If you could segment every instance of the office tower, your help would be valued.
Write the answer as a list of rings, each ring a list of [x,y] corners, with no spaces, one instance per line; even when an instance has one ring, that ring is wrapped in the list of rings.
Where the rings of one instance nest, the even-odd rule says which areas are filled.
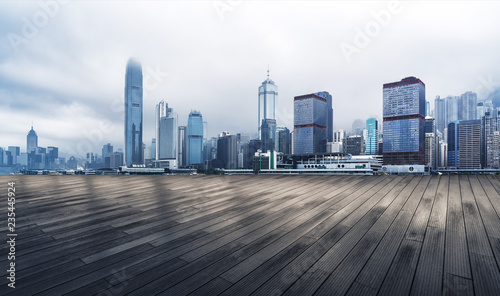
[[[276,151],[280,152],[284,154],[291,154],[291,135],[289,129],[285,127],[278,127],[277,130],[277,140]]]
[[[111,155],[113,152],[113,146],[109,143],[102,146],[102,167],[105,168],[110,168],[110,159]]]
[[[492,134],[488,135],[486,141],[487,153],[486,168],[499,169],[500,167],[500,131],[494,131]]]
[[[263,119],[261,127],[261,132],[262,148],[263,152],[271,151],[275,151],[276,133],[276,120],[272,119]]]
[[[448,135],[447,148],[448,148],[447,159],[447,166],[451,168],[457,168],[460,166],[459,161],[459,145],[458,138],[459,140],[458,129],[458,121],[454,121],[449,123],[448,124],[447,131]]]
[[[143,164],[143,81],[142,68],[140,62],[130,59],[127,64],[126,68],[125,83],[125,126],[124,131],[125,147],[125,165],[130,166],[134,164]]]
[[[110,168],[117,168],[123,165],[123,162],[124,156],[122,152],[113,152],[110,157]]]
[[[333,142],[333,118],[332,95],[328,93],[330,92],[324,91],[320,92],[317,92],[316,95],[318,95],[326,99],[327,101],[327,110],[328,114],[327,123],[327,142]]]
[[[424,132],[427,133],[435,133],[436,131],[435,119],[429,116],[425,118],[424,128]]]
[[[37,147],[38,147],[38,138],[37,134],[34,130],[32,125],[30,130],[27,136],[27,144],[26,148],[27,153],[31,152],[33,150]]]
[[[481,169],[481,121],[477,120],[465,120],[459,122],[459,133],[458,131],[459,138],[458,142],[459,152],[459,169]]]
[[[207,140],[204,144],[203,149],[203,157],[204,165],[205,169],[209,169],[213,167],[218,167],[217,159],[218,145],[218,137],[211,137],[211,138]]]
[[[207,121],[203,121],[203,142],[204,144],[207,140],[208,130],[208,125]]]
[[[477,108],[477,94],[469,91],[461,95],[459,101],[460,99],[459,110],[459,120],[476,120]]]
[[[384,164],[404,165],[405,164],[425,164],[425,140],[424,127],[425,119],[424,115],[425,103],[425,85],[420,79],[413,77],[407,77],[398,82],[383,84],[383,112],[384,120],[383,131],[384,135],[383,144],[383,150]]]
[[[378,153],[378,121],[374,118],[369,118],[366,122],[366,136],[365,140],[366,146],[366,154],[369,155],[377,155]]]
[[[476,112],[476,119],[477,119],[481,120],[482,118],[485,114],[485,109],[484,102],[479,102],[477,103]]]
[[[446,100],[446,120],[447,124],[448,124],[453,121],[458,121],[459,119],[458,115],[459,105],[459,97],[453,96],[447,96],[445,100]]]
[[[431,132],[432,133],[425,133],[425,165],[429,166],[434,167],[435,163],[436,154],[435,141],[435,134]]]
[[[168,107],[168,104],[162,101],[156,105],[156,116],[157,120],[156,124],[157,128],[156,129],[157,133],[156,138],[156,153],[155,160],[173,160],[177,159],[177,145],[178,135],[177,114],[172,110],[174,109]]]
[[[342,129],[336,129],[338,130],[334,130],[333,135],[333,142],[341,142],[344,140],[342,139],[346,137],[346,132]]]
[[[18,146],[8,146],[8,149],[6,150],[10,151],[13,159],[13,164],[18,164],[18,163],[17,159],[19,155],[20,157],[20,147]]]
[[[261,150],[261,140],[255,139],[249,141],[248,145],[243,146],[244,152],[244,168],[247,169],[252,169],[253,167],[253,160],[254,156],[257,151]]]
[[[59,156],[58,155],[58,147],[48,146],[46,152],[46,157],[47,167],[50,169],[55,169],[55,163]]]
[[[217,159],[218,167],[228,169],[236,169],[238,160],[237,157],[237,137],[234,135],[230,135],[229,132],[224,132],[219,135],[217,142]]]
[[[187,135],[187,127],[185,126],[179,126],[178,129],[178,166],[181,167],[186,166],[186,155]]]
[[[446,109],[446,105],[444,97],[442,100],[439,96],[436,96],[435,103],[434,111],[434,115],[436,120],[436,128],[442,133],[444,133],[444,131],[447,125],[447,119],[446,114],[447,116]]]
[[[430,106],[430,102],[426,100],[425,114],[426,118],[427,116],[431,116],[430,113],[431,113]]]
[[[494,132],[500,131],[500,118],[497,110],[497,116],[492,116],[491,112],[485,112],[485,114],[481,120],[481,161],[483,168],[488,168],[492,166],[488,160],[488,147],[487,143],[490,136],[494,135]],[[490,138],[491,140],[495,138]]]
[[[150,159],[156,159],[156,138],[152,138],[150,149]]]
[[[276,107],[278,95],[278,87],[269,77],[269,69],[268,71],[267,78],[262,84],[259,88],[258,115],[258,136],[261,140],[261,126],[264,119],[272,119],[276,120]]]
[[[294,154],[322,153],[326,152],[327,134],[327,121],[328,117],[327,106],[327,100],[324,98],[315,94],[306,94],[308,95],[296,96],[294,99]]]
[[[439,143],[439,152],[440,150],[439,156],[440,154],[439,158],[438,167],[443,167],[443,168],[448,166],[448,161],[447,163],[448,157],[448,145],[444,140],[440,140]]]
[[[188,118],[187,132],[186,155],[186,166],[197,167],[202,166],[203,162],[202,150],[203,146],[203,119],[202,114],[198,111],[191,111]]]
[[[477,120],[465,120],[463,121],[456,121],[448,123],[448,166],[463,169],[481,169],[481,121]]]
[[[354,155],[361,155],[363,151],[362,147],[363,145],[363,137],[359,135],[352,135],[354,136],[349,136],[343,139],[343,147],[344,153]]]
[[[352,131],[351,135],[362,135],[363,133],[363,129],[365,128],[366,124],[363,120],[359,119],[357,119],[353,121],[352,126]]]

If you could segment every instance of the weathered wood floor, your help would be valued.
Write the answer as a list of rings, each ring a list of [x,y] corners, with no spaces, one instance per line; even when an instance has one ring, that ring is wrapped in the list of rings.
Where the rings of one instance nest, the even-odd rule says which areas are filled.
[[[493,176],[155,176],[2,176],[0,187],[3,196],[0,255],[0,294],[17,295],[187,295],[381,295],[500,295],[500,180]],[[16,290],[8,288],[6,279],[7,258],[7,181],[16,181],[17,204]]]

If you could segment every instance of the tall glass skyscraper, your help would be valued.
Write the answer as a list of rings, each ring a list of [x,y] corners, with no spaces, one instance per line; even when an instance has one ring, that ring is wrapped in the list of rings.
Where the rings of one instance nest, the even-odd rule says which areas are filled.
[[[326,152],[327,134],[327,122],[328,118],[327,105],[327,101],[324,97],[313,94],[307,94],[309,95],[298,96],[294,98],[294,154],[300,154],[321,153]]]
[[[324,91],[320,92],[317,92],[316,95],[318,95],[326,99],[327,101],[327,110],[328,114],[327,121],[327,141],[329,142],[333,142],[333,114],[332,99],[332,95],[328,93],[330,92]]]
[[[447,119],[446,106],[445,99],[441,99],[440,96],[436,96],[435,100],[434,115],[434,116],[436,120],[436,129],[440,131],[440,132],[444,134],[445,128],[447,128]]]
[[[177,114],[172,110],[174,109],[168,107],[168,103],[165,103],[163,100],[157,104],[156,109],[156,160],[167,159],[177,159],[177,134],[178,130],[177,121]]]
[[[383,85],[383,109],[384,125],[383,150],[384,164],[392,165],[417,164],[425,164],[425,135],[424,131],[425,115],[425,84],[419,79],[415,77],[407,77],[398,82],[388,83]]]
[[[142,68],[140,62],[131,58],[127,64],[126,68],[125,85],[125,128],[124,132],[125,146],[125,165],[129,166],[133,164],[143,164],[143,132],[143,81]]]
[[[27,136],[27,148],[26,152],[28,153],[31,151],[36,149],[37,146],[38,148],[38,137],[36,133],[33,128],[33,124]]]
[[[365,140],[366,146],[366,154],[369,155],[377,155],[378,153],[378,121],[374,118],[369,118],[366,122],[366,131],[367,129],[366,135],[367,135]]]
[[[202,147],[203,149],[203,121],[202,114],[198,111],[192,111],[189,115],[188,119],[187,132],[186,155],[186,166],[202,166],[203,162]]]
[[[262,84],[259,88],[259,95],[258,110],[259,108],[258,117],[258,136],[261,140],[261,127],[263,123],[263,120],[268,119],[276,119],[276,106],[278,94],[278,87],[269,77],[269,69],[268,72],[268,77]]]

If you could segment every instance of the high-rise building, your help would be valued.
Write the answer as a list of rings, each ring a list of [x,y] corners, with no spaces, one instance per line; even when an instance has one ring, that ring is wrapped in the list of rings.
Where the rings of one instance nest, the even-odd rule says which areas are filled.
[[[425,164],[425,138],[424,127],[425,119],[424,115],[425,109],[425,84],[419,79],[415,77],[407,77],[398,82],[388,83],[383,85],[383,111],[384,121],[383,132],[384,136],[383,143],[383,150],[384,164],[394,165],[415,164]]]
[[[125,142],[125,165],[129,166],[135,164],[143,164],[143,103],[143,79],[141,63],[131,58],[127,63],[125,81],[125,137],[124,135]]]
[[[461,169],[481,169],[481,121],[477,120],[465,120],[463,121],[456,121],[448,123],[448,166]]]
[[[27,136],[27,153],[31,152],[32,151],[38,147],[38,137],[36,132],[34,130],[32,125],[30,130]]]
[[[315,94],[306,94],[308,95],[296,96],[294,99],[294,153],[297,154],[322,153],[326,152],[327,134],[327,121],[328,117],[327,106],[327,100],[324,98]]]
[[[123,165],[123,161],[124,157],[123,152],[115,152],[111,154],[110,159],[110,168],[117,168]]]
[[[476,120],[477,114],[477,94],[473,92],[469,91],[461,95],[460,99],[459,110],[459,120]]]
[[[365,137],[366,153],[368,155],[377,155],[378,153],[378,121],[374,118],[369,118],[366,122],[366,139]]]
[[[487,149],[487,153],[486,168],[499,169],[500,167],[500,131],[494,131],[493,133],[487,136],[487,140],[486,145]]]
[[[261,127],[261,131],[262,149],[264,152],[276,150],[275,146],[276,140],[276,120],[272,119],[263,119]]]
[[[460,97],[454,96],[447,96],[445,100],[446,100],[446,124],[447,124],[453,121],[458,121],[459,119],[459,107]]]
[[[476,119],[477,119],[481,120],[482,118],[485,114],[485,109],[484,102],[479,102],[477,103],[476,112]]]
[[[186,166],[197,167],[201,167],[203,163],[203,157],[202,153],[203,145],[203,119],[202,114],[198,111],[191,111],[188,118],[187,132],[186,155]]]
[[[355,155],[361,155],[363,151],[363,137],[359,135],[352,135],[354,136],[349,136],[343,139],[343,152],[348,154]]]
[[[217,142],[217,157],[218,167],[228,169],[236,169],[238,164],[237,151],[237,137],[234,135],[230,135],[229,132],[224,132],[219,135]]]
[[[427,133],[426,131],[425,136],[425,165],[429,166],[434,167],[435,163],[436,154],[435,141],[435,134],[433,133]]]
[[[323,92],[317,92],[316,95],[318,95],[326,99],[327,101],[327,110],[328,114],[327,121],[327,141],[329,142],[333,142],[333,103],[332,96],[329,92],[325,91],[321,91]]]
[[[465,120],[459,122],[459,133],[458,131],[459,138],[458,143],[459,141],[459,169],[481,169],[481,121],[477,120]]]
[[[187,127],[185,126],[179,126],[178,129],[178,166],[181,167],[186,166],[186,151],[187,139],[187,135],[186,130],[187,132]]]
[[[491,112],[485,112],[485,114],[481,120],[481,161],[483,168],[487,168],[491,166],[488,160],[488,147],[487,143],[490,136],[494,135],[494,131],[500,131],[500,118],[497,110],[497,116],[492,116]],[[491,140],[495,138],[491,138]]]
[[[449,123],[448,122],[447,133],[448,133],[447,140],[448,138],[447,145],[448,152],[447,155],[447,166],[451,168],[458,168],[460,165],[459,160],[459,145],[458,138],[459,140],[458,130],[458,126],[459,122],[458,121],[454,121]]]
[[[18,146],[8,146],[8,148],[7,150],[11,153],[13,160],[13,165],[18,164],[18,162],[17,160],[20,155],[20,147]]]
[[[276,141],[277,143],[276,147],[276,151],[281,152],[284,154],[291,154],[291,135],[289,129],[285,127],[278,127],[277,130],[277,137]]]
[[[426,100],[425,114],[426,118],[428,116],[432,116],[430,115],[431,113],[430,106],[430,102]]]
[[[436,96],[435,103],[434,111],[434,115],[436,120],[436,128],[442,133],[444,133],[444,131],[447,125],[446,108],[446,106],[445,99],[442,99],[438,96]]]
[[[155,158],[157,161],[162,160],[174,160],[178,158],[177,151],[178,130],[177,119],[178,119],[177,114],[172,110],[174,109],[168,107],[168,104],[162,101],[156,106],[157,129],[156,142],[156,154]]]
[[[331,142],[338,142],[342,143],[343,139],[346,137],[346,132],[342,129],[336,129],[338,130],[334,130],[333,135],[333,141]]]
[[[267,78],[262,84],[259,88],[258,115],[258,136],[261,140],[261,127],[263,120],[268,119],[272,119],[276,120],[276,110],[278,94],[278,87],[269,77],[269,69],[268,71]]]
[[[110,168],[111,155],[113,152],[113,146],[109,143],[102,146],[102,166],[105,168]]]
[[[355,119],[352,124],[352,128],[351,135],[363,135],[363,129],[365,128],[366,124],[367,123],[360,119]]]

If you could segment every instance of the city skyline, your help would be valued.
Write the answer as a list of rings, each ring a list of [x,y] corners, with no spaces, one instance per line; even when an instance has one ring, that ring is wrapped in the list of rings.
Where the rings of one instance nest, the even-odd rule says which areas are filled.
[[[90,3],[70,3],[46,10],[36,2],[3,2],[0,51],[0,94],[6,104],[0,113],[0,145],[24,147],[25,136],[32,121],[40,139],[39,146],[58,146],[61,154],[84,156],[87,151],[99,152],[103,144],[110,143],[118,149],[123,148],[123,68],[129,56],[136,56],[143,64],[145,81],[143,142],[149,146],[154,134],[154,105],[163,99],[178,111],[180,125],[186,125],[190,109],[200,110],[208,124],[208,138],[226,130],[256,135],[254,124],[258,107],[256,87],[265,79],[268,63],[271,78],[281,88],[277,106],[277,125],[293,129],[293,96],[325,90],[333,96],[333,129],[347,129],[355,119],[382,118],[382,83],[414,75],[427,83],[426,96],[433,106],[436,94],[442,97],[476,91],[480,102],[498,89],[500,78],[498,67],[498,42],[492,37],[498,29],[495,18],[486,16],[500,6],[495,3],[442,3],[434,4],[403,2],[392,13],[387,2],[369,3],[362,8],[350,3],[299,2],[244,2],[221,14],[211,2],[173,3],[122,3],[122,7],[110,2],[98,7]],[[172,29],[160,29],[157,22],[149,21],[126,35],[117,29],[122,25],[131,30],[131,25],[126,23],[127,16],[139,6],[149,19],[164,13],[169,16],[166,24],[182,24],[182,18],[188,15],[199,17],[200,21],[176,32]],[[364,31],[367,25],[378,21],[374,15],[383,16],[389,13],[391,22],[385,26],[379,22],[380,30],[360,52],[353,53],[348,61],[340,48],[342,44],[352,44],[359,30]],[[47,13],[49,21],[31,38],[24,37],[23,28],[38,14]],[[85,26],[79,14],[97,18],[116,9],[116,24],[109,26],[99,21]],[[263,5],[267,8],[264,23],[258,26],[254,21]],[[315,48],[305,47],[307,41],[320,39],[329,45]],[[462,14],[479,21],[472,25],[462,24],[457,21]],[[412,25],[410,21],[421,18],[432,20],[434,15],[437,21]],[[29,42],[12,43],[13,34],[25,38]],[[56,47],[62,41],[61,37],[68,38],[66,46]],[[101,32],[89,43],[90,32]],[[412,38],[398,35],[408,29]],[[401,60],[407,55],[416,57],[411,61]],[[303,12],[302,22],[294,19]],[[154,35],[162,36],[161,41],[153,39]],[[412,45],[418,44],[418,48],[411,51]],[[86,147],[80,153],[78,147]],[[395,59],[402,62],[391,63]]]

